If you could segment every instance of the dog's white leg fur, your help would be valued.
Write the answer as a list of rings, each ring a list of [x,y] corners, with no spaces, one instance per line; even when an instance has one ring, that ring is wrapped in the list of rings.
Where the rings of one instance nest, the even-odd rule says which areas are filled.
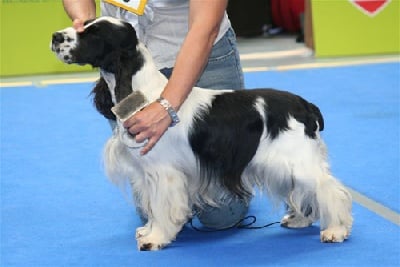
[[[174,240],[177,234],[191,215],[190,201],[186,186],[187,178],[183,173],[170,166],[165,166],[165,164],[154,162],[154,158],[150,160],[147,166],[133,164],[137,161],[131,153],[139,153],[136,151],[130,151],[119,139],[118,134],[114,134],[107,142],[105,148],[104,156],[106,171],[111,180],[118,185],[124,184],[128,178],[136,201],[140,209],[144,213],[148,220],[145,226],[137,228],[136,235],[139,250],[157,250],[162,248]]]
[[[304,131],[304,125],[292,118],[288,120],[290,130],[283,132],[272,142],[265,136],[260,144],[259,148],[246,173],[247,177],[256,177],[255,183],[262,186],[273,199],[285,201],[289,207],[289,213],[283,217],[281,222],[283,226],[294,228],[307,227],[320,218],[321,230],[321,242],[341,242],[349,236],[352,224],[351,207],[351,196],[344,186],[330,174],[326,153],[326,148],[318,133],[315,139],[305,136]]]
[[[296,171],[293,172],[295,181],[294,190],[289,194],[288,201],[290,212],[282,220],[282,224],[288,227],[295,228],[306,227],[310,225],[319,218],[320,219],[321,237],[321,242],[341,242],[348,238],[350,234],[352,222],[351,211],[351,196],[344,186],[339,182],[330,174],[325,162],[322,162],[321,168],[314,173],[310,173],[308,177],[314,175],[315,185],[306,184],[298,185],[303,182],[301,176],[296,176]]]
[[[325,173],[317,187],[317,198],[320,208],[321,240],[323,242],[342,242],[349,237],[353,220],[351,214],[351,205],[352,199],[350,194],[343,185],[328,173]]]
[[[177,234],[191,215],[191,209],[189,203],[189,195],[186,188],[186,176],[182,173],[170,167],[165,166],[161,169],[153,170],[156,165],[147,166],[152,170],[146,172],[145,185],[140,188],[147,193],[142,195],[141,202],[142,207],[148,218],[148,223],[143,227],[137,229],[136,235],[139,250],[156,250],[160,249],[174,240]]]

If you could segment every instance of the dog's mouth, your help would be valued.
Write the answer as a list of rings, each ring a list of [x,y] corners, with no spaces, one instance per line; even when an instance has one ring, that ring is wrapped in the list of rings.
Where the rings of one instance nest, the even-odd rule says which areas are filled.
[[[54,51],[55,53],[60,60],[68,64],[70,64],[74,63],[72,55],[63,53],[65,52],[64,48],[60,48],[62,47],[56,45],[52,45],[51,49],[52,49],[53,53]]]

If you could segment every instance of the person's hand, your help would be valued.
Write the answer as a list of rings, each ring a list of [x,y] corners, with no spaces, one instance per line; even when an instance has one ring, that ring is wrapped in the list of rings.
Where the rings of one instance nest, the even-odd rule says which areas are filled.
[[[167,111],[158,102],[154,102],[125,121],[123,125],[131,134],[135,135],[136,142],[141,143],[147,140],[147,142],[141,151],[141,155],[144,155],[149,152],[161,137],[166,131],[170,125],[171,125],[172,121]]]
[[[73,28],[78,32],[83,32],[84,30],[84,21],[80,19],[74,19],[73,22]]]

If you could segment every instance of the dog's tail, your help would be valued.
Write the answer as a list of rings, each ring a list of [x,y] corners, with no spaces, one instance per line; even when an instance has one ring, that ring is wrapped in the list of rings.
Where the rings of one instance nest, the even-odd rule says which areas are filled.
[[[318,123],[319,129],[319,131],[323,131],[324,129],[324,119],[322,113],[321,113],[319,108],[315,105],[312,103],[308,103],[310,104],[310,108],[312,112],[312,113],[315,117],[315,119]]]

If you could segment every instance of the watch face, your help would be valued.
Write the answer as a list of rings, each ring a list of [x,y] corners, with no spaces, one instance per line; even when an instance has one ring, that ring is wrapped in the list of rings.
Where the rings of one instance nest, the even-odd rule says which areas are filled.
[[[161,98],[157,99],[157,103],[158,101],[163,107],[167,109],[171,107],[169,103],[166,99],[159,97]]]
[[[169,106],[167,101],[164,99],[162,99],[161,102],[161,104],[165,106]]]

